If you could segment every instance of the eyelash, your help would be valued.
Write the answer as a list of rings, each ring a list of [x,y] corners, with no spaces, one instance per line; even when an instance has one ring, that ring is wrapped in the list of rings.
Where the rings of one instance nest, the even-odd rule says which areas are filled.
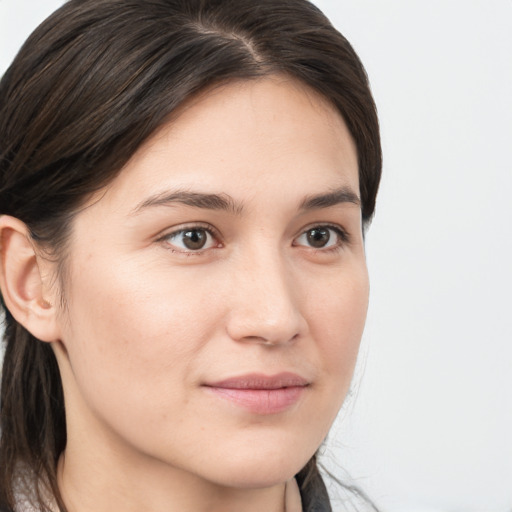
[[[172,252],[185,256],[199,256],[210,249],[222,247],[220,242],[214,247],[203,249],[194,250],[190,249],[181,249],[173,247],[169,241],[172,237],[176,237],[181,234],[191,231],[204,231],[211,237],[216,240],[220,240],[220,234],[210,225],[206,224],[196,223],[165,234],[156,241],[164,243],[166,248]]]
[[[325,224],[314,224],[305,228],[298,237],[295,238],[294,241],[303,236],[309,231],[316,229],[326,229],[334,231],[338,239],[332,246],[317,248],[309,246],[309,249],[313,250],[316,253],[326,254],[335,253],[339,251],[346,245],[350,243],[350,236],[348,232],[339,225]]]
[[[208,250],[222,247],[220,241],[215,247],[210,247],[205,249],[201,248],[197,250],[189,249],[181,249],[173,247],[169,241],[172,237],[176,237],[188,231],[203,231],[216,240],[220,240],[220,235],[214,227],[207,224],[193,224],[165,234],[158,238],[156,242],[161,242],[165,244],[167,249],[174,253],[177,253],[186,256],[199,256],[203,254]],[[292,244],[296,247],[306,247],[316,253],[328,254],[336,252],[342,249],[345,245],[350,243],[350,235],[344,229],[337,225],[327,224],[316,224],[308,226],[298,236],[294,238],[294,242],[301,237],[306,235],[310,231],[314,229],[325,229],[334,231],[338,239],[332,246],[316,248],[311,246]]]

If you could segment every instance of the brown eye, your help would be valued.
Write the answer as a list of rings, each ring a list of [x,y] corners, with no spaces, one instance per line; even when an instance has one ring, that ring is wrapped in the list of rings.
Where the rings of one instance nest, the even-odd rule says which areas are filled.
[[[316,227],[311,229],[306,232],[306,237],[309,245],[316,248],[320,248],[325,247],[328,243],[331,237],[329,229],[324,227]]]
[[[316,249],[334,249],[343,246],[344,242],[348,242],[348,236],[344,230],[340,227],[335,226],[317,225],[306,230],[294,240],[294,245],[299,246],[308,247]]]
[[[197,250],[202,249],[205,245],[207,241],[207,235],[205,231],[196,229],[194,230],[185,231],[182,236],[184,246],[191,250]]]
[[[166,242],[177,250],[182,252],[197,251],[214,247],[216,242],[212,234],[208,229],[197,227],[193,228],[186,228],[172,233],[165,237]]]

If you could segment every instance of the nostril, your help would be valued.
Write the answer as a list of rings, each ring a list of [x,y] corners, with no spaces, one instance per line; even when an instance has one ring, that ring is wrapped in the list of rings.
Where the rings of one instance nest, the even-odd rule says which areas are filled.
[[[269,347],[292,343],[299,338],[300,334],[297,332],[289,336],[283,333],[275,332],[267,336],[259,335],[250,335],[237,337],[230,334],[231,338],[235,339],[237,341],[264,345]]]

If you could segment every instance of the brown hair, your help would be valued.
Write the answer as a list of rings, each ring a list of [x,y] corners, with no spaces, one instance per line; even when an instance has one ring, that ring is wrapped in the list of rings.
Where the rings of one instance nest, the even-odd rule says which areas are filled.
[[[296,78],[326,97],[341,113],[357,146],[363,222],[367,224],[373,215],[381,171],[381,151],[377,116],[364,68],[349,43],[314,5],[305,0],[70,0],[39,26],[29,38],[0,82],[0,213],[16,217],[26,223],[34,240],[63,261],[71,220],[86,197],[113,180],[137,149],[184,101],[208,87],[232,80],[245,80],[278,73]],[[44,510],[45,483],[61,509],[65,510],[57,486],[56,463],[67,442],[63,394],[58,367],[50,345],[39,341],[15,321],[3,303],[5,314],[5,355],[1,387],[0,502],[13,508],[15,488],[14,476],[19,466],[30,470],[41,510]],[[315,457],[300,474],[299,480],[305,487],[319,481]]]

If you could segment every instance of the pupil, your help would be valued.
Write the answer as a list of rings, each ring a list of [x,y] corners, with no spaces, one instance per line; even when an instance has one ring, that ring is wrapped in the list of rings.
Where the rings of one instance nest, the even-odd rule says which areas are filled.
[[[196,230],[192,230],[184,232],[184,245],[189,249],[197,250],[203,248],[206,242],[207,238],[205,231]]]
[[[323,247],[329,242],[330,236],[329,230],[325,228],[314,228],[309,230],[307,234],[308,243],[313,247],[320,248],[318,247]]]

